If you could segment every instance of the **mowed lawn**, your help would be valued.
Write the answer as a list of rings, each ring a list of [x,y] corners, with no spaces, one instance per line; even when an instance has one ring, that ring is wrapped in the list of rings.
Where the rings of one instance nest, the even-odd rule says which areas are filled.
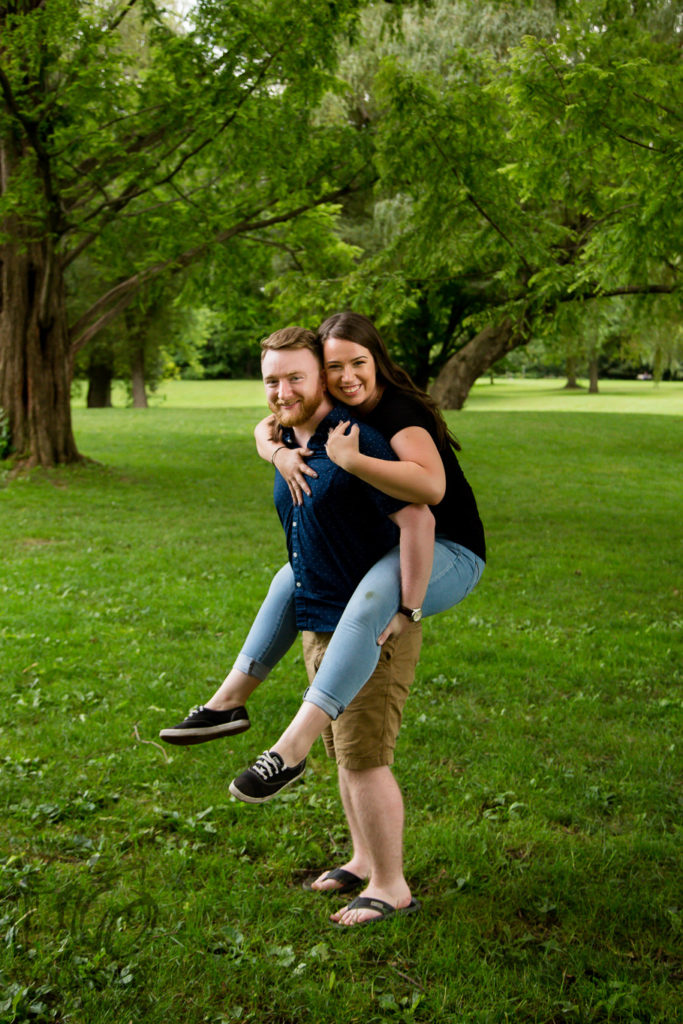
[[[316,745],[303,783],[267,806],[251,807],[231,800],[228,781],[275,738],[298,706],[305,678],[298,644],[250,701],[252,730],[232,740],[179,750],[157,742],[157,732],[209,696],[228,669],[286,547],[271,501],[273,469],[255,457],[251,429],[263,412],[260,384],[252,382],[173,383],[146,409],[74,410],[76,437],[89,465],[5,481],[0,491],[0,808],[0,1022],[190,1024],[246,1021],[264,1024],[403,1022],[582,1024],[671,1024],[681,1019],[681,627],[682,385],[632,382],[621,395],[563,394],[560,381],[479,383],[464,413],[449,413],[487,530],[490,558],[480,586],[459,608],[425,622],[423,652],[399,741],[395,771],[406,797],[406,874],[423,911],[414,917],[344,931],[330,927],[326,915],[338,902],[302,890],[301,880],[346,860],[349,850],[332,767]]]

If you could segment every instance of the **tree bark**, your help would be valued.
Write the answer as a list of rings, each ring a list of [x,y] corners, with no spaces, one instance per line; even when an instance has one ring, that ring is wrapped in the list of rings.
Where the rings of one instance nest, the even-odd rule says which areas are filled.
[[[461,409],[464,405],[470,390],[475,381],[491,367],[511,351],[527,343],[528,337],[516,327],[511,318],[507,318],[497,325],[488,325],[448,360],[438,375],[431,389],[432,396],[443,409]]]
[[[92,363],[88,369],[87,408],[110,408],[112,404],[112,388],[113,372],[109,365],[102,363]]]
[[[145,384],[145,375],[144,348],[140,345],[135,348],[132,354],[131,361],[131,376],[133,408],[148,408],[148,403]]]
[[[599,393],[598,382],[598,358],[597,355],[591,357],[589,364],[589,394],[595,394]]]
[[[576,357],[569,355],[566,360],[566,370],[565,370],[567,379],[564,388],[569,390],[580,389],[577,378],[577,365]]]
[[[62,271],[51,238],[32,241],[29,231],[10,217],[1,227],[13,241],[0,247],[0,405],[7,413],[14,455],[28,466],[50,466],[81,461],[73,436],[70,407],[70,392],[72,371]]]

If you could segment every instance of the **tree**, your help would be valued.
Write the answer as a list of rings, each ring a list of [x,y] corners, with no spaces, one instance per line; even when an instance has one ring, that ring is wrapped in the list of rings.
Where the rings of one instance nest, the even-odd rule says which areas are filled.
[[[267,232],[360,187],[367,172],[363,137],[349,126],[323,124],[313,117],[319,96],[331,85],[338,35],[352,32],[362,0],[312,0],[300,9],[270,0],[199,0],[187,22],[168,24],[155,0],[120,0],[111,5],[65,0],[15,0],[0,5],[0,298],[0,406],[5,410],[15,452],[30,464],[52,465],[80,458],[72,433],[69,398],[74,358],[79,351],[131,303],[138,289],[164,274],[180,272],[218,246],[233,246],[240,236]],[[69,324],[65,276],[87,254],[114,269],[107,289],[73,322]],[[126,241],[132,234],[144,256],[127,267]],[[137,63],[130,39],[139,39],[145,55]],[[140,17],[136,31],[123,36],[132,17]]]
[[[334,295],[337,304],[355,305],[377,320],[397,355],[422,383],[435,375],[434,395],[444,406],[461,407],[474,380],[515,349],[527,345],[540,326],[570,305],[586,305],[603,295],[670,294],[680,287],[680,121],[669,99],[681,77],[678,49],[680,30],[673,4],[582,1],[569,3],[469,4],[438,0],[421,13],[404,11],[401,36],[387,37],[373,12],[364,15],[365,57],[355,45],[342,67],[349,91],[334,98],[340,119],[362,124],[374,143],[378,179],[363,229],[347,237],[363,237],[364,257],[344,281],[303,282],[311,307]]]
[[[598,296],[669,292],[679,287],[680,191],[677,175],[681,152],[679,121],[669,102],[673,82],[681,81],[672,4],[602,4],[589,2],[570,6],[549,37],[528,36],[501,62],[468,51],[456,60],[446,80],[411,73],[397,62],[385,69],[383,87],[389,113],[383,131],[383,153],[395,186],[410,195],[410,239],[396,242],[405,248],[408,266],[439,252],[435,274],[478,283],[486,295],[486,308],[458,321],[459,344],[435,382],[434,395],[446,406],[461,407],[475,378],[513,348],[528,343],[534,323],[569,302],[587,302]],[[397,122],[412,125],[395,143]]]

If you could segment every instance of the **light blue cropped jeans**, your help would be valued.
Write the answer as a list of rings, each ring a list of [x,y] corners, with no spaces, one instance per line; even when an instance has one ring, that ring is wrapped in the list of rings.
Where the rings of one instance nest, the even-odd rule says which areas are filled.
[[[401,599],[399,546],[380,559],[362,579],[348,603],[334,632],[314,681],[304,694],[304,699],[318,706],[335,720],[374,672],[381,652],[377,639],[397,611]],[[294,577],[288,562],[276,574],[233,667],[262,681],[290,648],[298,633],[295,616]],[[430,616],[454,606],[470,593],[480,578],[486,563],[467,548],[438,535],[435,540],[433,567],[423,606],[423,616]]]

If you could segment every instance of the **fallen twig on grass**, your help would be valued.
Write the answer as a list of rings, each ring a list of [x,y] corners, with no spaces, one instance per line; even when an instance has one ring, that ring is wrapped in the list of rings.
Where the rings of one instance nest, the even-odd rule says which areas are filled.
[[[134,735],[136,740],[141,743],[145,744],[149,744],[154,746],[158,748],[162,753],[167,764],[170,760],[163,746],[155,741],[147,740],[143,739],[140,737],[137,724],[134,724]]]

